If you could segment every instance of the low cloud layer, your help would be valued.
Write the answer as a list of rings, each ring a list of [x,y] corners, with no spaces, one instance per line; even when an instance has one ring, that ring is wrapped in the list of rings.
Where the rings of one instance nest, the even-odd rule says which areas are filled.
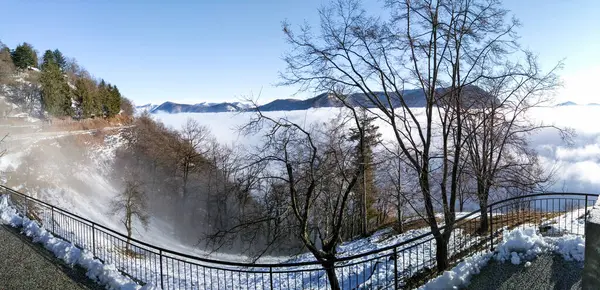
[[[539,154],[542,161],[548,170],[556,170],[556,181],[550,189],[557,191],[582,192],[596,193],[600,188],[600,126],[596,121],[600,113],[600,106],[568,106],[570,107],[539,108],[531,112],[530,117],[545,124],[574,129],[576,134],[571,144],[566,144],[555,129],[544,129],[531,136],[531,145]],[[175,128],[179,128],[188,117],[196,119],[201,123],[210,127],[214,135],[220,142],[229,144],[236,143],[247,145],[256,145],[260,140],[260,136],[241,136],[236,129],[248,121],[251,116],[250,113],[237,114],[233,113],[225,113],[191,114],[156,114],[156,118]],[[326,122],[336,114],[339,113],[339,109],[323,108],[304,111],[278,112],[268,112],[273,116],[281,117],[285,116],[299,123]],[[384,124],[380,124],[384,137],[391,138],[392,131],[383,128]]]

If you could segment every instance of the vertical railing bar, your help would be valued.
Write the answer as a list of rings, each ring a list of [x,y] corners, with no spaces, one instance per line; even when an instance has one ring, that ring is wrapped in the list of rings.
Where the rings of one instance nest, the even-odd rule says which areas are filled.
[[[489,222],[490,226],[490,251],[492,251],[494,250],[493,245],[493,218],[492,214],[493,210],[493,208],[490,204],[490,212],[489,214],[490,218]]]
[[[55,234],[56,234],[55,229],[55,225],[54,210],[54,206],[51,206],[51,221],[52,233]]]
[[[394,247],[394,255],[393,253],[394,261],[394,282],[395,284],[394,289],[398,289],[398,277],[397,260],[398,258],[397,247]]]
[[[274,289],[273,284],[273,268],[271,267],[269,267],[270,283],[270,289]]]
[[[159,253],[160,267],[160,277],[161,285],[162,289],[166,289],[165,288],[163,277],[163,260],[162,249],[159,249]]]
[[[583,231],[584,238],[586,234],[585,229],[585,225],[587,225],[587,221],[588,211],[587,213],[588,205],[588,197],[586,194],[585,198],[585,202],[584,217],[584,233]]]
[[[95,223],[92,222],[92,244],[93,256],[96,257],[96,250],[95,233]]]

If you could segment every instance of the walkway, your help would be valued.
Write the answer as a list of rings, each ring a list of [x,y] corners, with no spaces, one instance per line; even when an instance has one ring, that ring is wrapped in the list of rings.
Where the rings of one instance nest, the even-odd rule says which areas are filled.
[[[87,278],[85,270],[79,267],[70,267],[56,257],[41,245],[33,242],[27,237],[19,233],[18,230],[6,225],[0,225],[0,289],[102,289],[104,288]]]
[[[531,263],[530,267],[525,267],[523,263],[519,265],[514,265],[509,262],[501,263],[493,260],[482,270],[480,274],[473,276],[470,285],[465,289],[513,289],[540,290],[553,289],[558,290],[577,289],[581,289],[581,280],[583,263],[571,261],[566,261],[560,256],[551,253],[547,253],[540,256]]]

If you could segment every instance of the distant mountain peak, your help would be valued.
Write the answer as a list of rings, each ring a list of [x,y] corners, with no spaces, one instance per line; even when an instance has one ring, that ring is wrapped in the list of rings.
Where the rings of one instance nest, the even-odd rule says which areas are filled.
[[[231,102],[215,103],[203,102],[195,104],[184,104],[167,101],[159,105],[153,105],[149,104],[142,106],[137,106],[135,110],[139,113],[145,111],[152,113],[157,113],[162,112],[174,114],[175,113],[205,113],[228,112],[244,111],[250,107],[250,105],[238,102]]]
[[[359,106],[373,108],[374,106],[372,99],[378,99],[382,103],[396,107],[402,106],[400,98],[395,97],[388,100],[388,96],[383,92],[373,92],[373,95],[368,96],[362,93],[353,93],[346,96],[344,102],[340,101],[337,96],[329,93],[322,93],[314,97],[306,99],[278,99],[258,107],[260,111],[286,111],[305,110],[313,108],[336,107],[343,107],[345,103],[352,106]],[[152,106],[148,109],[147,105],[142,107],[151,113],[157,113],[162,112],[174,114],[175,113],[202,113],[235,112],[253,110],[252,105],[247,103],[235,102],[210,103],[204,102],[198,103],[193,105],[189,104],[181,104],[168,101],[158,106]],[[426,102],[422,89],[402,90],[402,97],[407,106],[412,107],[424,107]],[[479,99],[483,96],[490,96],[477,86],[468,86],[463,89],[465,96],[465,103],[471,103],[474,99]],[[448,89],[440,88],[440,93],[442,94]]]
[[[571,106],[578,105],[577,103],[570,101],[566,101],[568,102],[565,102],[557,104],[557,106]]]

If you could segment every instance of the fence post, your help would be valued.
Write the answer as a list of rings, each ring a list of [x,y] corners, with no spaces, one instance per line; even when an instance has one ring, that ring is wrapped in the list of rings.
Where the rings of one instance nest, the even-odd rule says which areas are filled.
[[[394,247],[394,251],[393,255],[394,261],[394,282],[395,284],[394,289],[398,289],[398,275],[397,262],[398,258],[397,247]]]
[[[588,204],[588,197],[586,194],[585,198],[585,202],[584,217],[584,223],[585,221],[584,228],[584,237],[585,235],[585,225],[587,225],[587,221],[588,211],[587,212]]]
[[[161,288],[164,289],[165,289],[164,285],[163,276],[163,261],[162,249],[159,250],[160,269],[160,274]]]
[[[273,284],[273,271],[272,267],[269,267],[270,279],[270,289],[274,289]]]
[[[54,206],[51,206],[51,221],[52,233],[55,234],[56,234],[55,229],[55,225],[54,210]]]
[[[492,216],[493,211],[493,207],[491,205],[490,207],[489,216],[490,234],[490,251],[492,251],[494,250],[493,245],[493,214]]]
[[[95,246],[96,244],[95,239],[96,241],[95,236],[95,223],[92,222],[92,242],[93,256],[96,257],[96,253]]]

